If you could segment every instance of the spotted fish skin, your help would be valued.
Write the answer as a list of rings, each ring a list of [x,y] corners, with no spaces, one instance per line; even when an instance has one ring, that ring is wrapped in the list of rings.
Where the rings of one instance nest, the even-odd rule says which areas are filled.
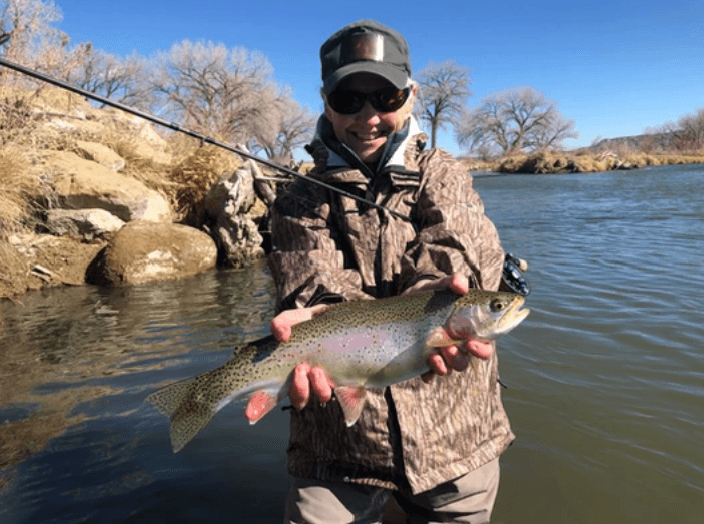
[[[492,340],[514,328],[528,315],[529,309],[521,309],[525,298],[516,294],[471,289],[466,295],[457,295],[448,291],[425,292],[376,300],[363,300],[343,303],[329,307],[309,320],[293,326],[290,339],[282,344],[270,335],[235,349],[234,357],[216,369],[176,383],[156,391],[145,399],[171,418],[171,439],[174,452],[178,452],[208,423],[214,414],[231,401],[251,398],[259,411],[252,423],[259,420],[275,407],[288,393],[293,368],[303,361],[324,368],[335,384],[335,396],[341,407],[348,425],[354,424],[364,408],[366,388],[385,387],[419,375],[429,370],[427,359],[437,348],[453,342],[443,333],[450,332],[456,341],[469,337],[484,340]]]

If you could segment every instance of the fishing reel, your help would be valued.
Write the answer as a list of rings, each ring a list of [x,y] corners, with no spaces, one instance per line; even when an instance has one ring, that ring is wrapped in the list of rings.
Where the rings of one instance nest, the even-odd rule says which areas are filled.
[[[515,256],[511,253],[506,253],[502,273],[502,281],[500,287],[502,289],[526,296],[530,293],[530,288],[523,276],[522,272],[528,270],[528,265],[526,261]]]

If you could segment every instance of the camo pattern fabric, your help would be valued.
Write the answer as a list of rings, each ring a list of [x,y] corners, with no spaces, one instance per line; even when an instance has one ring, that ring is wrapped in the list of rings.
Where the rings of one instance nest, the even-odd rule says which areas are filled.
[[[423,150],[428,136],[422,133],[408,138],[404,144],[404,165],[383,168],[371,182],[359,169],[328,166],[330,152],[320,140],[310,145],[316,165],[309,176],[371,200],[412,218],[411,222],[307,182],[296,182],[278,196],[272,215],[272,250],[268,260],[277,290],[277,310],[350,300],[396,296],[423,279],[435,279],[458,272],[468,275],[471,286],[493,290],[499,287],[504,256],[495,226],[485,215],[483,203],[472,185],[472,176],[453,156],[441,149]],[[420,493],[476,469],[499,456],[514,439],[501,399],[496,352],[486,362],[475,358],[467,371],[436,378],[426,385],[419,377],[388,388],[367,391],[367,404],[358,423],[346,428],[340,408],[334,400],[322,406],[315,398],[300,412],[292,409],[287,469],[291,475],[330,481],[354,482]]]

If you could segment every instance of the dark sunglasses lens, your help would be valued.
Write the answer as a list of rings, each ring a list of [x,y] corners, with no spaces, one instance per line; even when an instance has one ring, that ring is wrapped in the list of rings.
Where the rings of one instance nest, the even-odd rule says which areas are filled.
[[[400,109],[405,103],[410,93],[410,89],[408,88],[401,90],[392,88],[375,91],[371,96],[372,104],[375,109],[385,112],[391,112]]]
[[[331,108],[338,113],[347,115],[356,113],[360,111],[364,105],[366,98],[364,94],[351,91],[338,90],[328,95],[327,99]]]
[[[391,112],[400,109],[406,102],[410,93],[410,88],[399,90],[395,88],[384,88],[368,94],[361,93],[353,91],[339,90],[335,91],[329,95],[327,99],[331,108],[338,113],[347,115],[359,112],[363,107],[367,99],[368,99],[375,110],[382,112]]]

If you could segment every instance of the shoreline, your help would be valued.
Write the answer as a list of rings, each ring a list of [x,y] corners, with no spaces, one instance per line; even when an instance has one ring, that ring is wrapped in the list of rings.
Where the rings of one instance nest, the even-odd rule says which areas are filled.
[[[592,154],[588,153],[573,154],[567,153],[540,152],[529,155],[516,155],[500,159],[493,162],[476,162],[466,159],[460,159],[474,175],[475,172],[482,176],[497,174],[554,174],[577,173],[592,173],[625,170],[635,170],[647,167],[667,165],[699,164],[704,162],[704,154],[700,153],[687,154],[671,153],[631,153],[620,155],[609,153]]]

